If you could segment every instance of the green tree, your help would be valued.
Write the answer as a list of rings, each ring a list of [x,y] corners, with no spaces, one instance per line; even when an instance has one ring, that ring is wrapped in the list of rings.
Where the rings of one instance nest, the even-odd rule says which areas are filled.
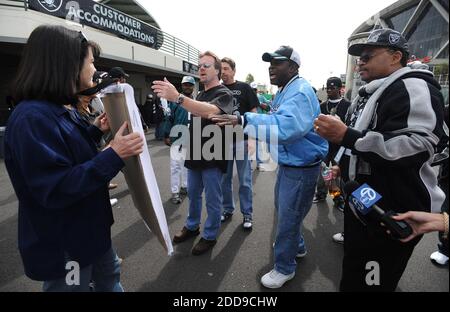
[[[246,78],[246,81],[245,82],[249,84],[253,82],[254,82],[254,78],[252,74],[250,73],[249,73]]]

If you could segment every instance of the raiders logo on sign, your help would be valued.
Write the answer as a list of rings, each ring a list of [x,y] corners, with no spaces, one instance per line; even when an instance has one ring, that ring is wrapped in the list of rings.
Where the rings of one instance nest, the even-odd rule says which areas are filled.
[[[39,4],[46,10],[50,12],[55,12],[59,10],[62,4],[62,0],[38,0]]]

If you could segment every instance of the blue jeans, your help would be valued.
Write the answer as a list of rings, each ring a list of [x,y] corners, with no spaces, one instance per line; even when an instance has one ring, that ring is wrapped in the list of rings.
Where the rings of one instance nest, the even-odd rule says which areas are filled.
[[[210,168],[212,169],[198,170],[192,170],[188,169],[188,186],[189,208],[189,213],[186,222],[186,228],[192,231],[198,229],[200,224],[202,208],[202,195],[204,189],[205,193],[207,216],[202,237],[207,240],[216,240],[220,228],[221,220],[221,209],[222,197],[221,182],[223,174],[221,170],[217,168]]]
[[[223,208],[224,212],[233,213],[235,208],[234,198],[233,197],[233,174],[234,162],[236,162],[238,176],[239,178],[239,191],[240,209],[243,216],[252,218],[253,207],[252,206],[252,182],[251,163],[248,157],[247,148],[247,142],[239,142],[233,146],[233,161],[229,161],[226,174],[223,177],[222,182],[223,204]],[[236,151],[243,152],[243,159],[240,157],[242,154],[237,153],[238,159],[236,159]],[[238,160],[240,158],[243,160]]]
[[[101,257],[94,263],[85,267],[80,269],[79,280],[79,285],[68,285],[66,281],[66,277],[54,280],[44,281],[43,288],[43,292],[87,292],[91,291],[102,292],[122,292],[124,291],[120,282],[120,266],[117,255],[112,247],[110,250]],[[90,283],[93,282],[93,287],[91,290]]]
[[[275,207],[277,211],[277,231],[274,249],[274,257],[275,263],[274,268],[279,272],[286,275],[294,272],[296,268],[296,256],[298,252],[302,252],[306,251],[301,228],[303,220],[311,208],[313,198],[320,167],[319,165],[309,168],[293,168],[280,165],[278,173],[275,188]]]
[[[270,161],[270,157],[269,144],[265,142],[262,142],[258,140],[256,140],[256,159],[257,165],[262,165],[260,164],[266,163]]]
[[[262,146],[261,142],[258,141],[260,140],[256,140],[256,161],[257,165],[259,165],[263,163],[263,162],[260,158],[260,152],[261,154],[260,148],[261,150],[263,146]]]

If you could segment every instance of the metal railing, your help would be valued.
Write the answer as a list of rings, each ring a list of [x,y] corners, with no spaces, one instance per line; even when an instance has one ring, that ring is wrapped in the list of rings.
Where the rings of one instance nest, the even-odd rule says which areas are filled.
[[[439,75],[436,75],[435,78],[442,87],[448,87],[449,85],[449,75],[447,74],[443,74]]]
[[[134,17],[131,17],[140,21],[140,23],[144,24],[153,29],[157,31],[157,40],[156,49],[180,58],[197,66],[200,52],[199,50],[179,39],[157,28]],[[0,6],[23,8],[25,11],[28,10],[28,0],[0,0]],[[122,12],[121,12],[121,14],[128,15]]]
[[[200,54],[199,50],[190,45],[183,41],[167,33],[157,29],[158,33],[157,40],[158,43],[157,46],[160,50],[170,54],[181,58],[184,60],[197,65],[198,63],[199,54]]]

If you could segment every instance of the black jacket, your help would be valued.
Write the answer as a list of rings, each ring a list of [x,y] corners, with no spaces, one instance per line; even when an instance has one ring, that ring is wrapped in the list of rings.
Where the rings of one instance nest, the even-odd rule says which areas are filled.
[[[443,123],[443,114],[444,102],[439,85],[430,74],[414,72],[405,75],[391,84],[380,96],[377,102],[376,115],[370,129],[362,131],[349,128],[343,140],[342,145],[352,150],[352,153],[358,155],[359,162],[364,161],[368,166],[368,171],[362,173],[357,165],[356,179],[360,184],[367,183],[384,197],[377,204],[386,211],[391,210],[398,212],[405,212],[410,210],[429,211],[440,211],[441,205],[444,199],[443,193],[437,185],[436,175],[430,164],[439,141],[444,138]]]
[[[336,104],[331,103],[327,100],[320,104],[321,113],[327,115],[331,114],[331,109],[336,108],[336,115],[343,121],[345,121],[345,117],[347,113],[347,111],[351,103],[346,100],[347,99],[342,98],[341,101]],[[335,157],[338,151],[340,146],[331,142],[327,142],[329,143],[329,148],[328,153],[324,161],[327,165],[330,161],[334,164],[337,164],[334,160]]]

